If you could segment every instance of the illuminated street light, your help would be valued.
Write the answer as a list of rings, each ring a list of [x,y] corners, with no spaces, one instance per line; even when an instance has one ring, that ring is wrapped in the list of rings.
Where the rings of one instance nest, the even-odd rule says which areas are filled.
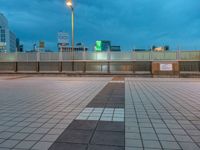
[[[72,14],[71,18],[72,22],[71,20],[72,24],[72,41],[71,39],[72,43],[72,47],[73,59],[74,61],[74,10],[72,0],[66,0],[66,4],[71,10]],[[72,69],[74,72],[74,66],[73,64]]]
[[[72,7],[72,2],[73,1],[69,0],[66,2],[66,4],[68,7]]]
[[[72,51],[74,51],[74,10],[72,0],[66,0],[66,5],[71,9],[72,13]]]

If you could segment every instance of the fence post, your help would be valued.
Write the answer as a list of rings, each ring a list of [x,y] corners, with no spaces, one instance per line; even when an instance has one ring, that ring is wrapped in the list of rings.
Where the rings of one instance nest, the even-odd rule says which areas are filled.
[[[200,73],[200,60],[198,64],[199,71]]]
[[[38,60],[36,63],[36,71],[37,73],[40,72],[40,62]]]
[[[153,61],[154,57],[153,59],[153,54],[152,49],[149,53],[149,60]]]
[[[40,72],[40,52],[36,52],[36,60],[37,58],[36,67],[36,72]]]
[[[40,60],[40,52],[37,52],[36,54],[37,60],[38,63]]]
[[[110,62],[108,60],[107,67],[107,73],[110,74]]]
[[[136,58],[135,55],[136,57],[135,53],[137,52],[133,51],[132,54],[132,60],[136,60]]]
[[[132,71],[134,75],[135,73],[135,62],[133,60],[132,65]]]
[[[14,71],[15,73],[18,72],[18,62],[16,62],[18,61],[14,62],[15,68],[14,66]]]
[[[57,62],[59,63],[59,71],[61,74],[62,70],[62,61]]]
[[[107,54],[108,55],[107,58],[110,62],[111,59],[111,52],[109,50]]]
[[[59,54],[59,59],[58,57],[59,61],[58,59],[59,67],[59,72],[62,72],[62,63],[63,59],[62,55],[62,51],[60,51]]]
[[[59,61],[61,61],[62,63],[63,59],[63,55],[62,57],[63,52],[59,52]]]
[[[85,60],[84,64],[84,68],[83,72],[86,73],[86,69],[87,63]]]
[[[82,56],[82,60],[86,60],[86,52],[85,51],[81,54],[84,54]]]
[[[18,53],[16,51],[15,56],[15,65],[14,72],[18,72]]]

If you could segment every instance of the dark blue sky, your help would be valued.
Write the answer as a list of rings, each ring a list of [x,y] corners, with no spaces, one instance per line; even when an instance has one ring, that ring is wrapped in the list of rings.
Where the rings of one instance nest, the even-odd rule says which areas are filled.
[[[182,49],[200,49],[200,0],[74,0],[75,6],[75,42],[82,42],[90,48],[94,46],[95,41],[103,39],[112,41],[113,45],[121,45],[122,49],[127,50],[134,48],[132,47],[141,48],[148,48],[152,45],[169,45],[173,49],[179,47]],[[0,10],[8,19],[10,27],[23,42],[26,49],[31,49],[34,42],[35,42],[41,39],[46,41],[47,48],[56,49],[57,37],[57,31],[67,31],[71,36],[71,25],[70,10],[67,9],[65,5],[65,0],[0,0]]]

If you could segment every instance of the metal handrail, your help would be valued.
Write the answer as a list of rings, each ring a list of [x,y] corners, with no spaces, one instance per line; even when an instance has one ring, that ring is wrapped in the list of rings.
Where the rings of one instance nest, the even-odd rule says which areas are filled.
[[[20,61],[24,62],[28,62],[37,61],[35,62],[44,61],[69,61],[73,60],[78,61],[182,61],[180,60],[189,61],[200,61],[200,51],[177,51],[157,52],[150,52],[152,51],[146,52],[137,52],[133,51],[135,52],[75,52],[74,57],[71,54],[71,52],[27,52],[7,53],[0,53],[0,62],[16,62]]]

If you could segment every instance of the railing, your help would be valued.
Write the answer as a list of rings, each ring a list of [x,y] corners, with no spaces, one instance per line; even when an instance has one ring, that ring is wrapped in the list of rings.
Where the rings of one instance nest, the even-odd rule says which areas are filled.
[[[200,61],[200,51],[170,51],[168,52],[75,52],[74,54],[70,52],[41,52],[29,53],[31,52],[25,53],[0,53],[0,62],[37,62],[42,61],[40,62],[67,61],[73,61],[71,60],[78,61],[85,61],[83,60],[90,61],[175,61],[179,60],[188,61]]]

